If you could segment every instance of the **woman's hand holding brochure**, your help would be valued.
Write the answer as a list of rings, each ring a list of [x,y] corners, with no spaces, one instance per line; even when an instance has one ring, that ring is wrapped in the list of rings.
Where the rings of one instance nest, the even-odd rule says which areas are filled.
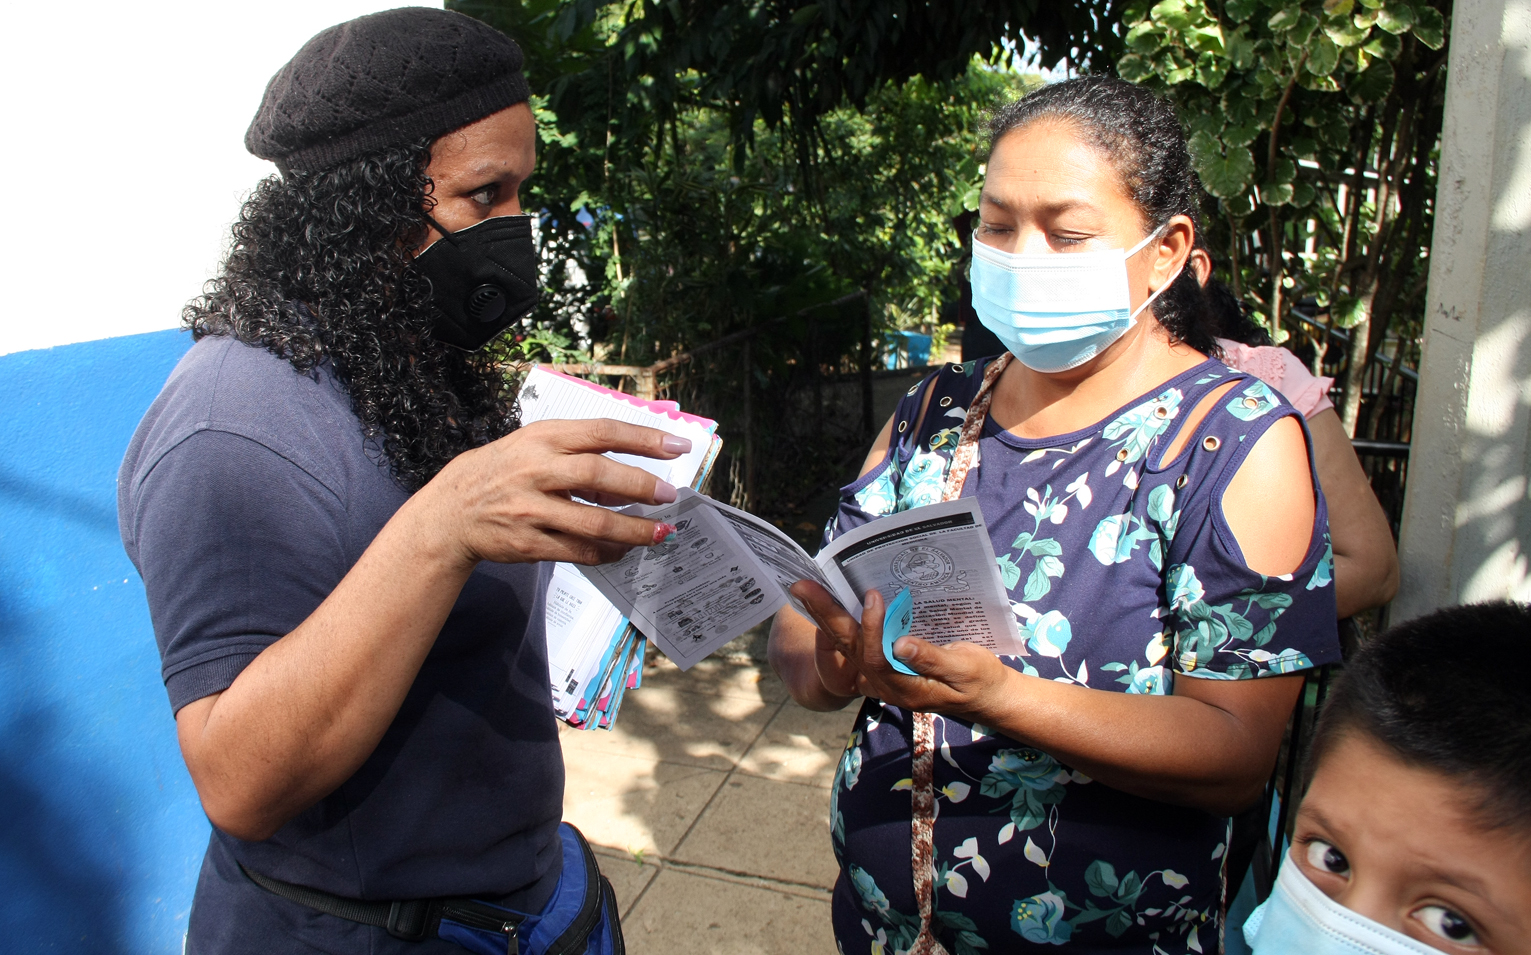
[[[854,619],[831,595],[809,580],[793,586],[793,593],[816,625],[818,676],[828,692],[843,697],[867,696],[913,711],[934,712],[978,721],[991,705],[992,688],[1004,686],[1009,670],[990,649],[965,640],[938,642],[908,635],[886,641],[883,627],[894,620],[878,590],[868,591],[861,621]],[[902,662],[915,675],[903,675],[894,660]],[[885,650],[891,641],[896,657],[890,658]]]

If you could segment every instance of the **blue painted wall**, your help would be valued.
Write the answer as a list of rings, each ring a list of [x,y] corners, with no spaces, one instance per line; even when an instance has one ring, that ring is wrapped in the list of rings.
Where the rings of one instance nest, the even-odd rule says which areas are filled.
[[[208,826],[178,751],[140,579],[122,550],[116,522],[116,472],[133,429],[190,342],[182,331],[166,331],[0,356],[0,758],[0,950],[9,953],[179,953]]]

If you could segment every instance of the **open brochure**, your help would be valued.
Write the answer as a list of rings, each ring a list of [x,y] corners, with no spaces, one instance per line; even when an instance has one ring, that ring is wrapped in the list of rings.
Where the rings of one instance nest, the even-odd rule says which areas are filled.
[[[973,642],[999,654],[1026,655],[981,512],[973,499],[944,502],[887,516],[841,536],[814,559],[781,530],[753,516],[684,488],[670,505],[629,507],[623,511],[676,526],[674,538],[660,545],[634,549],[616,563],[578,569],[624,616],[684,670],[789,604],[806,612],[787,589],[798,580],[815,580],[859,621],[862,610],[860,595],[877,588],[888,602],[907,586],[913,599],[913,635],[941,645],[959,641]]]
[[[546,590],[544,619],[547,639],[550,681],[555,712],[564,721],[580,729],[610,728],[626,691],[640,684],[645,637],[572,564],[555,564]],[[669,461],[616,453],[607,455],[680,487],[700,486],[716,457],[721,443],[715,434],[717,422],[681,411],[675,402],[643,400],[539,366],[528,373],[518,396],[522,424],[546,420],[581,420],[608,418],[657,429],[692,440],[692,451]]]

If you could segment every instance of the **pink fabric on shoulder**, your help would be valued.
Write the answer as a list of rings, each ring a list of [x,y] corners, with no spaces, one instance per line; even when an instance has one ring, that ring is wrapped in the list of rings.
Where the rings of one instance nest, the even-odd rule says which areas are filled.
[[[1290,352],[1278,346],[1251,346],[1225,339],[1216,339],[1224,354],[1224,362],[1234,368],[1254,375],[1279,392],[1307,419],[1322,411],[1334,407],[1327,395],[1333,383],[1333,378],[1312,375],[1306,366]]]

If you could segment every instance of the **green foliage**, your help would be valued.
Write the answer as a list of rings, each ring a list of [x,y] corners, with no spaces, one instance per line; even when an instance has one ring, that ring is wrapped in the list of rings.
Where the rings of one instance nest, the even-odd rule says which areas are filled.
[[[858,0],[731,2],[724,0],[628,0],[454,0],[448,7],[486,20],[515,37],[525,50],[541,137],[540,163],[522,204],[551,213],[544,232],[555,264],[572,260],[591,283],[580,295],[567,283],[550,293],[536,320],[578,336],[611,339],[623,361],[648,361],[708,341],[762,317],[786,314],[862,287],[874,294],[879,322],[890,327],[930,325],[957,250],[949,217],[977,204],[980,114],[1022,90],[1014,74],[973,65],[1002,55],[998,40],[1021,41],[1021,27],[1040,40],[1042,57],[1084,56],[1104,43],[1108,62],[1113,53],[1109,16],[1118,0],[1079,0],[1035,8],[1015,0],[983,0],[959,5]],[[574,224],[580,209],[597,219],[589,231]]]
[[[561,252],[594,280],[583,301],[552,298],[550,307],[591,311],[610,304],[613,322],[607,329],[591,328],[592,339],[605,338],[610,359],[642,364],[859,289],[869,290],[880,325],[898,328],[932,324],[942,299],[951,296],[950,272],[962,252],[952,217],[976,206],[980,174],[982,112],[1024,88],[1016,75],[976,66],[958,80],[937,84],[918,78],[872,92],[861,111],[846,107],[824,114],[810,183],[788,137],[757,119],[752,150],[734,147],[726,114],[700,106],[682,111],[649,146],[596,169],[548,139],[567,140],[562,123],[550,130],[525,205],[555,211],[550,233],[564,241]],[[840,329],[831,354],[846,354],[859,343],[860,326]],[[590,229],[562,229],[581,208],[595,219]]]
[[[744,415],[753,413],[757,454],[740,475],[757,512],[792,514],[799,503],[843,482],[870,437],[856,413],[833,439],[803,434],[824,429],[814,408],[780,413],[817,380],[861,369],[863,337],[878,343],[881,329],[923,326],[938,333],[941,300],[957,297],[951,276],[963,253],[953,217],[975,206],[982,179],[982,113],[996,102],[1019,95],[1021,81],[1012,74],[976,67],[960,79],[939,84],[918,78],[872,92],[861,112],[846,106],[823,115],[811,179],[797,161],[790,138],[757,119],[752,150],[741,151],[731,144],[727,115],[700,107],[681,112],[643,164],[612,165],[603,181],[584,182],[580,191],[596,218],[589,235],[587,273],[600,276],[614,319],[606,330],[591,329],[606,360],[645,364],[748,329],[760,329],[747,353],[726,357],[687,404],[721,419],[729,454],[744,454]],[[868,295],[846,308],[803,311],[862,290]],[[756,410],[742,407],[741,377],[752,377]]]
[[[574,363],[587,362],[591,359],[587,352],[579,348],[572,338],[546,323],[526,323],[520,333],[497,340],[491,347],[496,349],[497,358],[511,366],[519,366],[542,361],[557,363]]]
[[[1122,12],[1127,51],[1117,62],[1122,77],[1160,89],[1175,101],[1188,128],[1193,163],[1213,201],[1207,208],[1212,250],[1238,294],[1266,319],[1278,341],[1292,328],[1290,305],[1307,298],[1339,328],[1358,327],[1365,337],[1348,366],[1358,376],[1392,321],[1408,337],[1420,322],[1443,100],[1446,26],[1449,0],[1137,0]],[[1328,336],[1315,342],[1321,359]]]
[[[1002,54],[1001,41],[1022,44],[1022,30],[1038,44],[1041,57],[1048,64],[1070,56],[1077,65],[1109,64],[1121,50],[1113,27],[1121,0],[1080,0],[1048,4],[1010,0],[968,0],[962,3],[906,0],[504,0],[454,0],[448,7],[493,22],[525,46],[534,88],[549,94],[558,115],[617,125],[612,134],[621,141],[653,119],[663,126],[688,105],[703,104],[726,113],[733,142],[750,143],[758,118],[774,131],[786,120],[801,149],[811,144],[818,118],[847,104],[858,110],[887,83],[900,84],[917,76],[939,83],[962,76],[975,56],[992,62]],[[608,99],[613,86],[632,98],[637,110],[612,109]]]

